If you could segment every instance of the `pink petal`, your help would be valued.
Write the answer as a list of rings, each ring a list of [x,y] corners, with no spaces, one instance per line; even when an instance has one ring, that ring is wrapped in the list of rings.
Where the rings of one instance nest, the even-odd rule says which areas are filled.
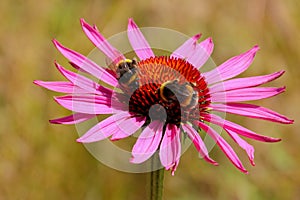
[[[130,117],[123,121],[124,122],[119,123],[119,127],[118,131],[115,132],[112,136],[111,140],[113,141],[125,138],[133,134],[139,129],[142,127],[146,120],[146,118],[144,117]]]
[[[145,128],[137,140],[132,150],[132,156],[133,156],[131,160],[132,163],[141,163],[145,161],[151,157],[158,149],[160,142],[161,142],[162,134],[164,123],[163,123],[159,121],[153,121]]]
[[[209,157],[207,149],[202,139],[199,135],[194,129],[194,128],[187,124],[183,124],[185,125],[182,125],[183,130],[187,133],[189,137],[192,141],[194,144],[194,145],[202,157],[208,162],[214,165],[218,165],[218,163]]]
[[[92,27],[83,20],[85,19],[82,19],[80,20],[83,30],[87,36],[96,47],[100,50],[112,61],[116,64],[121,60],[125,59],[125,58],[118,50],[108,43],[108,42],[99,32],[96,27],[97,26]]]
[[[226,129],[225,129],[226,131],[239,146],[245,150],[251,163],[254,167],[255,164],[254,161],[254,147],[246,142],[246,141],[241,138],[234,132],[230,130]]]
[[[96,116],[97,115],[90,114],[78,113],[74,113],[74,114],[64,117],[51,120],[50,121],[49,119],[50,123],[57,124],[75,124],[83,122],[88,120]]]
[[[160,148],[159,154],[162,165],[168,170],[171,169],[173,176],[178,165],[181,153],[180,133],[180,129],[175,125],[171,124],[167,124],[165,132],[161,143]]]
[[[234,77],[245,71],[251,64],[257,51],[259,50],[259,46],[254,46],[253,48],[246,52],[230,59],[225,62],[218,67],[208,72],[202,74],[205,76],[205,77],[208,84],[212,84],[218,82]]]
[[[55,97],[55,101],[62,106],[72,111],[81,113],[92,114],[111,114],[115,112],[116,112],[117,107],[112,107],[112,99],[109,98],[104,96],[88,95],[66,95],[68,96]],[[115,105],[119,105],[116,101]]]
[[[74,93],[76,91],[78,93],[84,93],[88,92],[76,86],[69,82],[55,81],[43,81],[35,80],[34,83],[35,84],[50,90],[52,91],[64,93]]]
[[[70,61],[81,68],[85,71],[89,73],[99,79],[112,86],[116,86],[118,83],[118,82],[115,77],[110,74],[104,69],[100,67],[95,63],[86,57],[72,50],[65,47],[55,40],[53,40],[53,42],[57,49]]]
[[[274,80],[275,79],[279,78],[284,72],[285,71],[281,71],[266,75],[260,76],[251,77],[245,78],[238,78],[222,82],[218,83],[214,85],[209,88],[210,93],[220,92],[224,91],[228,91],[238,89],[253,87],[258,86],[262,84],[264,84]]]
[[[192,65],[198,69],[200,69],[207,61],[209,57],[210,57],[213,50],[214,46],[212,39],[213,38],[207,38],[207,39],[198,44],[196,50],[192,56],[187,59],[188,62],[192,64]]]
[[[75,69],[81,72],[89,74],[88,72],[84,70],[80,67],[74,63],[69,61],[69,64]]]
[[[196,34],[196,35],[189,39],[174,51],[171,55],[171,57],[179,58],[184,59],[186,59],[192,56],[195,52],[197,48],[197,42],[198,40],[201,36],[201,34]],[[192,62],[191,64],[193,64]]]
[[[55,64],[59,71],[71,82],[81,88],[85,90],[95,94],[111,96],[112,94],[112,90],[109,89],[100,85],[97,83],[79,74],[73,73],[75,72],[69,71],[67,70],[57,63],[55,61]]]
[[[153,57],[155,56],[149,44],[138,27],[135,23],[132,18],[129,18],[128,25],[127,33],[130,43],[136,54],[140,59],[140,60],[144,60],[148,58]]]
[[[267,136],[260,135],[256,133],[230,121],[225,120],[218,116],[213,114],[204,114],[200,117],[202,117],[202,119],[208,122],[210,122],[219,126],[227,130],[229,130],[233,131],[238,134],[252,139],[264,142],[278,142],[282,140],[278,138],[267,137]]]
[[[272,87],[256,87],[254,88],[246,88],[233,90],[222,92],[221,92],[210,94],[212,103],[213,102],[235,102],[244,101],[257,100],[271,97],[279,94],[285,91],[285,87],[278,88]]]
[[[84,134],[84,135],[77,139],[77,142],[87,143],[99,141],[104,139],[110,136],[114,133],[120,129],[120,123],[121,123],[126,119],[130,118],[131,117],[129,113],[127,112],[121,112],[119,113],[118,113],[109,117],[97,124]]]
[[[228,143],[213,129],[207,125],[201,122],[199,122],[198,125],[206,132],[207,132],[218,145],[229,159],[238,169],[245,173],[248,173],[246,169],[243,166],[240,160],[234,151]]]
[[[228,103],[226,104],[211,104],[210,106],[213,110],[222,112],[226,112],[254,118],[262,119],[285,124],[289,124],[293,123],[293,121],[282,115],[269,109],[259,106],[251,104],[233,103]]]

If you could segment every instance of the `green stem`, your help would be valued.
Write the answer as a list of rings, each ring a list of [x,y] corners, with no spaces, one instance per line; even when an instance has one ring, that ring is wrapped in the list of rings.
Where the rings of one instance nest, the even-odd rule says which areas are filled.
[[[151,183],[150,186],[150,200],[162,200],[163,192],[163,186],[164,172],[164,168],[158,169],[157,167],[156,169],[157,163],[157,159],[155,159],[155,155],[152,159],[152,168],[153,170],[151,171],[150,178]]]

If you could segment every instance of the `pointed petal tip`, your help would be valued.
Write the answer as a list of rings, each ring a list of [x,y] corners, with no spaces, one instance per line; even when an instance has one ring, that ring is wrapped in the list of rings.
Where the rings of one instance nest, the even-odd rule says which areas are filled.
[[[60,71],[60,70],[62,67],[55,59],[54,63],[55,67]]]
[[[260,47],[258,45],[254,45],[251,49],[246,52],[247,55],[247,53],[253,56],[253,58],[256,54],[259,49],[260,51]]]
[[[65,48],[58,40],[54,39],[52,39],[52,42],[57,49],[59,50],[63,48]]]
[[[83,143],[83,140],[80,138],[79,138],[75,140],[77,141],[75,142],[82,143]]]
[[[176,175],[175,174],[175,170],[172,170],[171,173],[172,176]]]
[[[218,163],[214,161],[212,164],[215,166],[219,166],[219,163]]]
[[[294,120],[290,119],[288,119],[288,124],[293,124],[294,122]]]
[[[120,140],[120,138],[112,136],[110,139],[111,142],[112,140],[112,142]]]
[[[58,42],[59,41],[55,39],[55,38],[53,39],[52,40],[52,41],[55,46],[60,45],[60,43]]]
[[[39,80],[35,80],[34,79],[33,84],[40,86],[40,82],[42,81]]]
[[[131,157],[129,160],[130,163],[136,164],[134,157]]]
[[[265,141],[262,142],[267,142],[272,143],[279,142],[283,139],[279,138],[265,137]]]
[[[76,140],[77,143],[92,143],[97,141],[95,140],[89,140],[89,138],[84,138],[84,134],[83,136],[77,139]]]
[[[138,27],[134,21],[133,18],[129,18],[128,21],[128,27],[133,29],[137,29]]]
[[[194,34],[193,39],[197,41],[198,40],[199,40],[202,35],[203,34],[199,33],[195,35]]]
[[[62,124],[57,121],[55,120],[50,120],[48,121],[52,124]]]
[[[89,24],[82,18],[80,18],[80,23],[82,27],[82,28],[87,27],[89,27]]]
[[[253,46],[252,50],[253,50],[257,51],[261,49],[260,48],[257,44]]]
[[[144,162],[144,160],[140,160],[135,157],[131,157],[129,160],[130,163],[135,164],[139,164],[143,162]]]

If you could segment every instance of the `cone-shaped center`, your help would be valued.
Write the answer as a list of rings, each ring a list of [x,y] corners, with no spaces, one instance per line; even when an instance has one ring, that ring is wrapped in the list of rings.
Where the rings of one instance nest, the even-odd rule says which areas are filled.
[[[198,70],[189,63],[182,59],[162,56],[163,57],[154,57],[138,62],[135,70],[130,71],[132,77],[127,78],[126,85],[121,87],[125,96],[128,98],[130,113],[137,116],[145,116],[150,120],[149,112],[151,108],[151,120],[161,120],[178,125],[182,122],[186,122],[188,120],[199,120],[201,112],[205,112],[207,107],[210,103],[209,99],[208,88],[203,76]],[[152,106],[157,104],[162,106]]]

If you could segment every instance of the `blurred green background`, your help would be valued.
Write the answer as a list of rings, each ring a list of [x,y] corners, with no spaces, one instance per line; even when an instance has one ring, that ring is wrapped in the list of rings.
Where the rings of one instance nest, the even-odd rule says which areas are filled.
[[[66,66],[67,61],[58,53],[50,41],[54,37],[67,46],[86,55],[94,48],[82,31],[79,22],[80,17],[92,24],[96,24],[102,33],[107,37],[119,32],[126,30],[128,17],[133,17],[139,26],[152,26],[170,28],[191,36],[199,32],[203,32],[203,38],[212,36],[216,46],[212,57],[218,65],[228,58],[242,52],[257,44],[261,47],[252,66],[242,76],[262,75],[283,69],[287,71],[284,76],[270,85],[275,86],[287,85],[287,92],[275,98],[254,102],[273,109],[294,119],[295,125],[283,125],[239,117],[228,117],[251,129],[270,136],[282,138],[282,142],[274,144],[266,144],[254,141],[249,142],[255,146],[257,166],[253,167],[249,164],[246,154],[235,145],[234,147],[250,173],[246,176],[234,168],[218,147],[211,152],[211,156],[220,163],[220,167],[214,167],[199,159],[194,148],[190,148],[182,157],[174,178],[167,172],[165,176],[164,199],[180,200],[206,199],[229,200],[268,199],[278,200],[289,199],[300,199],[300,179],[299,122],[300,44],[300,2],[296,0],[261,0],[245,1],[233,0],[225,1],[185,0],[163,1],[159,0],[145,1],[129,0],[111,1],[107,0],[91,1],[54,0],[49,1],[17,1],[1,0],[0,5],[0,125],[0,199],[130,199],[135,200],[147,198],[148,178],[147,174],[129,174],[111,169],[100,163],[88,153],[84,146],[74,141],[78,136],[74,126],[50,125],[47,120],[70,113],[56,104],[51,97],[57,94],[38,87],[32,84],[32,80],[64,80],[52,64],[55,59]]]

